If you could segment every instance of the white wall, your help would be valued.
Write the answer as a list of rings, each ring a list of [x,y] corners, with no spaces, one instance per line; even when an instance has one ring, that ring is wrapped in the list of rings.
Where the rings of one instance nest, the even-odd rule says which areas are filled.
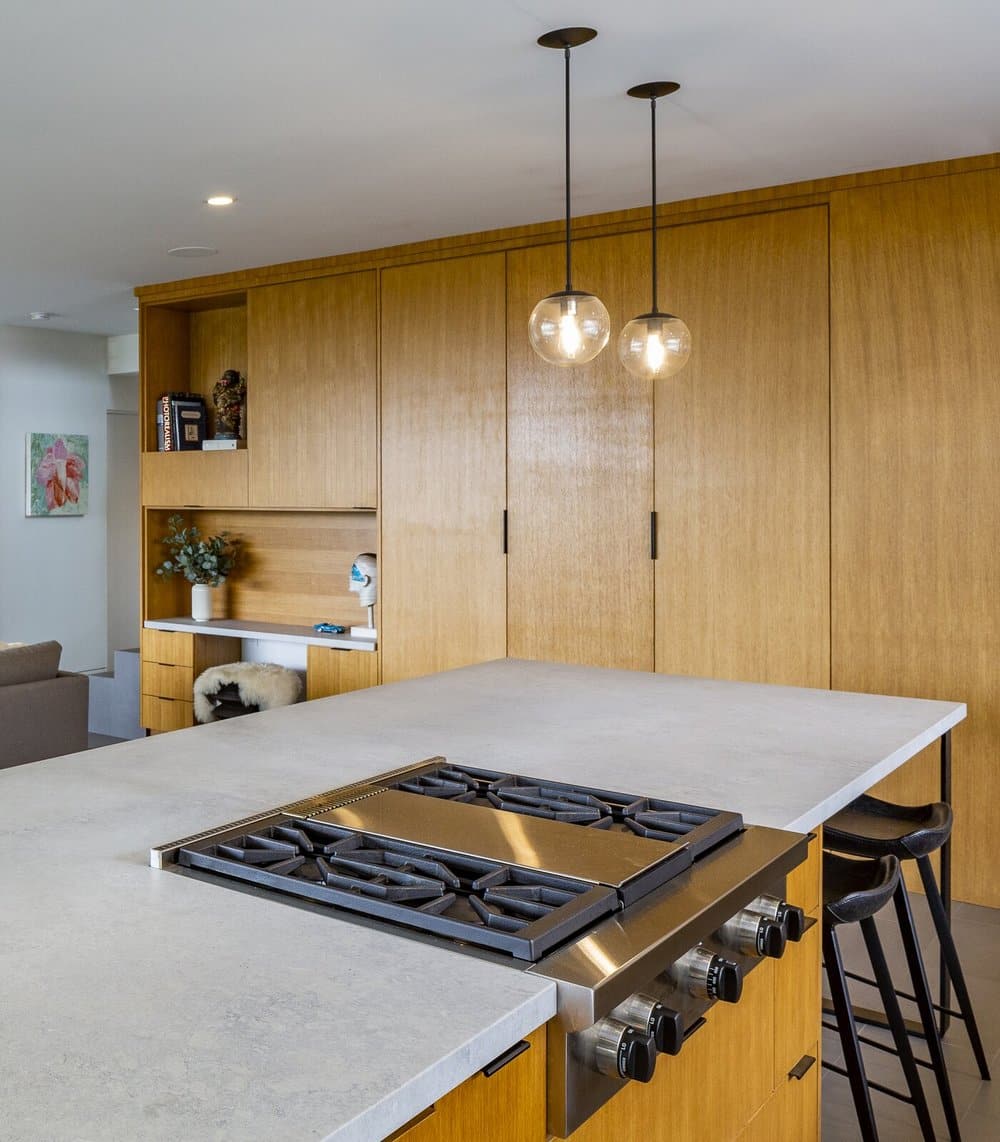
[[[107,375],[107,337],[31,328],[0,326],[0,641],[32,642],[55,638],[63,645],[62,667],[72,670],[103,669],[106,664],[107,614],[106,591],[107,408],[113,407],[112,385]],[[89,509],[84,517],[25,518],[25,435],[31,431],[76,433],[89,435]]]

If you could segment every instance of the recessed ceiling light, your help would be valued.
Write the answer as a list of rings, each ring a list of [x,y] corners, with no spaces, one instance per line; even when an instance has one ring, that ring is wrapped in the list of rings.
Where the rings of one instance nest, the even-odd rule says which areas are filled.
[[[29,319],[33,321],[47,321],[60,316],[60,315],[52,312],[44,311],[33,311],[28,314]]]
[[[214,255],[218,253],[218,249],[205,246],[180,246],[169,249],[167,253],[172,256],[188,258],[206,257]]]
[[[234,196],[222,194],[223,195],[215,195],[208,197],[205,201],[208,205],[220,207],[232,205],[237,200]]]

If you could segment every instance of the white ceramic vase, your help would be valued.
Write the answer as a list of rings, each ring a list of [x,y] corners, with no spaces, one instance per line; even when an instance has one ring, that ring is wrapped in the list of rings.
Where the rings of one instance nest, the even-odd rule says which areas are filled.
[[[206,622],[211,620],[213,608],[213,594],[214,588],[206,584],[193,584],[191,590],[191,615],[195,622]]]

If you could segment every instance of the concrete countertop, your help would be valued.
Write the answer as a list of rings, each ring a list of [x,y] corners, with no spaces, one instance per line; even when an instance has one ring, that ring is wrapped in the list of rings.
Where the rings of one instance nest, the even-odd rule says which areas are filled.
[[[544,664],[503,661],[0,771],[0,881],[0,1136],[12,1142],[202,1140],[253,1136],[367,1142],[391,1132],[555,1013],[554,984],[443,947],[147,867],[149,847],[429,756],[739,810],[747,821],[806,831],[963,719],[962,704],[811,691]]]

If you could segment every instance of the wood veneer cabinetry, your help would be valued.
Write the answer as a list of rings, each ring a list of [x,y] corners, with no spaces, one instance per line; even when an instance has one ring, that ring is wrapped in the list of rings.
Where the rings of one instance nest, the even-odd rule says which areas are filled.
[[[531,349],[526,333],[530,312],[538,300],[558,287],[564,267],[564,248],[547,246],[508,254],[508,452],[509,472],[508,645],[511,656],[602,666],[653,669],[653,576],[649,545],[649,513],[653,506],[652,393],[649,384],[632,377],[619,363],[613,343],[588,365],[565,369],[544,364]],[[647,306],[648,240],[641,234],[577,242],[574,247],[574,273],[581,287],[597,293],[608,307],[615,332]]]
[[[307,651],[306,692],[307,700],[331,696],[377,685],[378,681],[378,655],[374,652],[308,646]]]
[[[683,372],[656,385],[656,496],[659,548],[656,564],[656,669],[662,672],[818,687],[829,686],[829,399],[827,214],[822,206],[704,223],[669,230],[664,240],[668,253],[667,295],[672,311],[682,315],[693,331],[693,356]]]
[[[255,426],[251,439],[249,503],[261,508],[375,508],[377,489],[377,321],[375,272],[366,272],[263,287],[248,292],[249,379],[248,384],[249,418]]]
[[[226,369],[247,370],[247,330],[245,293],[193,299],[173,305],[144,307],[141,316],[141,499],[144,506],[189,506],[246,507],[248,503],[247,455],[244,451],[207,453],[191,451],[165,453],[157,451],[157,398],[168,391],[193,391],[206,397],[211,425],[213,412],[211,398],[213,386]]]
[[[504,656],[506,652],[506,573],[502,539],[505,492],[505,304],[504,255],[495,254],[385,270],[381,282],[382,327],[380,623],[383,681],[393,681]]]
[[[1000,673],[996,664],[1000,633],[1000,515],[997,509],[1000,379],[1000,171],[990,170],[835,193],[831,199],[833,372],[833,687],[968,702],[969,719],[955,730],[953,885],[958,898],[1000,907],[1000,887],[993,847],[996,805],[1000,799]],[[925,762],[912,763],[881,790],[885,796],[916,802],[939,798],[936,748]]]
[[[141,687],[140,722],[147,729],[160,732],[185,728],[193,725],[193,683],[200,673],[209,667],[239,659],[239,640],[222,637],[143,629],[141,633]]]
[[[477,1073],[432,1106],[410,1125],[389,1136],[386,1142],[503,1142],[545,1142],[547,1135],[545,1127],[545,1027],[528,1035],[529,1048],[491,1075]]]

